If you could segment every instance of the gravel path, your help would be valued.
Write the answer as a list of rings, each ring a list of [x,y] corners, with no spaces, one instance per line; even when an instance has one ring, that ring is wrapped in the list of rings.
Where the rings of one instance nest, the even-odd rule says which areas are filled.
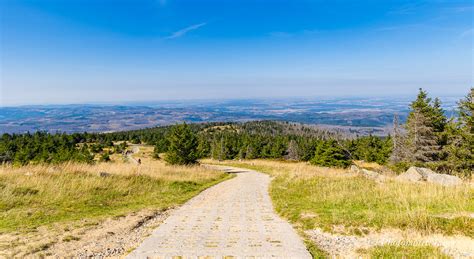
[[[275,214],[268,192],[270,180],[269,176],[258,172],[235,168],[215,166],[215,168],[236,173],[236,177],[207,189],[175,211],[135,250],[126,257],[129,258],[144,258],[148,257],[159,258],[171,258],[178,255],[184,258],[200,258],[204,257],[223,258],[311,258],[300,238],[288,223]]]

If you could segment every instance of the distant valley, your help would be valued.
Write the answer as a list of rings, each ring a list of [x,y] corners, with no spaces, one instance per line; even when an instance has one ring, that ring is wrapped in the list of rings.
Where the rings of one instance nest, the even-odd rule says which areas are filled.
[[[275,120],[296,122],[317,125],[324,128],[336,128],[349,133],[360,135],[388,135],[394,114],[398,114],[401,121],[406,120],[407,108],[411,98],[374,98],[298,99],[243,100],[162,102],[150,103],[136,103],[116,105],[56,105],[34,106],[0,107],[0,133],[18,133],[39,131],[56,132],[106,132],[138,129],[171,124],[184,121],[197,123],[202,122],[262,120]],[[443,97],[442,101],[448,117],[454,112],[454,108],[459,97]]]

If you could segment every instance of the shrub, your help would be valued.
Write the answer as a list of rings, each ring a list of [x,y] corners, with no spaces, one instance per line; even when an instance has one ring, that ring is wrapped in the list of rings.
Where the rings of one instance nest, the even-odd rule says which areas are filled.
[[[321,142],[316,149],[315,154],[311,162],[312,164],[321,166],[330,167],[332,166],[337,167],[342,167],[344,168],[350,165],[351,162],[347,153],[335,140],[328,140],[330,141]]]

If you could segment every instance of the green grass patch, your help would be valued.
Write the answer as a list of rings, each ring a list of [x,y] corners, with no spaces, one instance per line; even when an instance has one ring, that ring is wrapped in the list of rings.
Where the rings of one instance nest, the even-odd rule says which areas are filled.
[[[67,242],[80,240],[80,238],[75,236],[69,235],[65,236],[62,240],[62,241]]]
[[[193,181],[175,180],[170,177],[166,178],[161,178],[139,175],[112,175],[108,177],[100,177],[95,174],[81,173],[64,173],[44,173],[27,176],[28,175],[12,173],[0,174],[0,232],[23,231],[30,230],[40,226],[48,225],[53,223],[73,221],[84,219],[95,219],[104,217],[126,215],[124,214],[146,208],[153,209],[163,209],[183,203],[206,188],[231,176],[218,172],[211,176],[200,180],[195,178]]]
[[[322,228],[327,231],[331,231],[334,225],[377,228],[392,227],[403,229],[414,229],[429,233],[462,234],[474,237],[474,219],[466,217],[445,218],[437,216],[451,212],[455,213],[459,211],[472,211],[474,207],[474,196],[472,191],[455,189],[451,190],[442,187],[432,186],[428,188],[426,186],[389,182],[381,185],[361,177],[344,178],[316,177],[309,179],[294,179],[283,177],[277,177],[272,183],[270,191],[276,210],[291,221],[302,225],[304,229]]]
[[[304,241],[306,247],[310,254],[311,254],[312,258],[330,258],[330,256],[325,251],[321,250],[318,246],[308,239],[306,238]]]
[[[397,244],[389,244],[381,246],[377,246],[367,250],[362,251],[360,252],[367,255],[371,258],[403,258],[407,259],[428,258],[451,258],[440,251],[440,249],[436,247],[425,245]]]

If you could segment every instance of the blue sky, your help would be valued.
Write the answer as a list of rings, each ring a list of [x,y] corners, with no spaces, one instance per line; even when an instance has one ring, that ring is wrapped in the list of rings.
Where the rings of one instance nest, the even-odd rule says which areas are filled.
[[[303,1],[296,0],[278,1],[216,0],[210,1],[144,0],[4,0],[0,2],[1,22],[1,93],[1,105],[65,103],[87,103],[192,99],[298,97],[415,95],[419,87],[425,88],[435,95],[465,95],[474,84],[473,73],[474,5],[472,1],[445,1],[361,0]]]

